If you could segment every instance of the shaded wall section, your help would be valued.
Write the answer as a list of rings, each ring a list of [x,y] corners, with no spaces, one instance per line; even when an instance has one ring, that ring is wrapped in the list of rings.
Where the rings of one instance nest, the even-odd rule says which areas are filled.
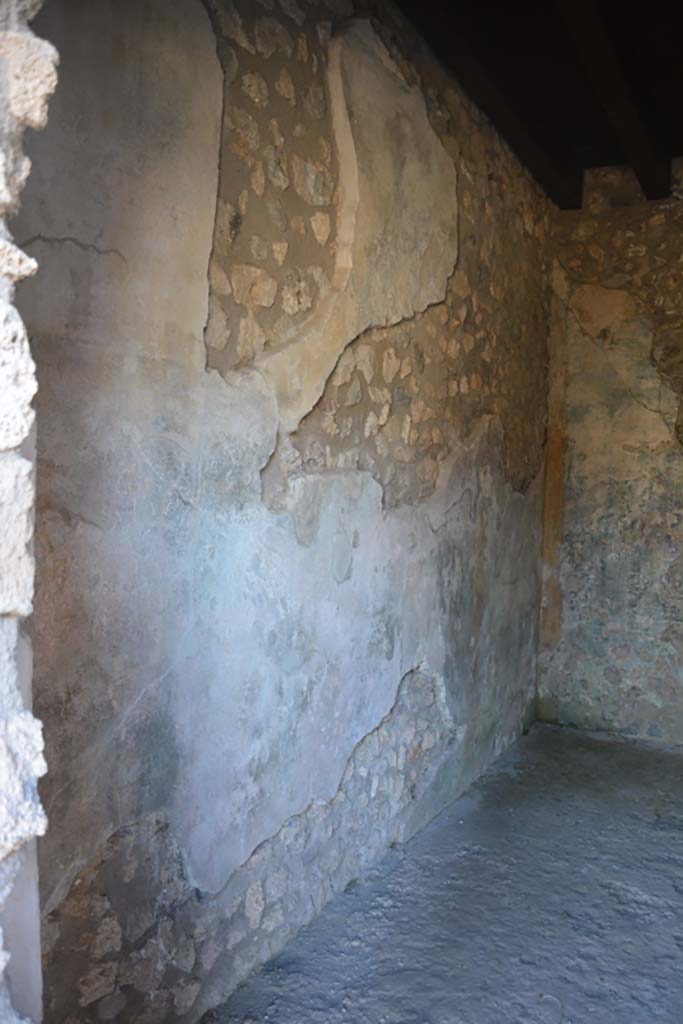
[[[390,7],[359,10],[340,0],[327,4],[104,2],[49,0],[40,27],[62,49],[62,76],[49,133],[31,149],[36,171],[20,223],[20,238],[45,266],[45,279],[22,293],[40,374],[37,554],[42,583],[35,615],[36,699],[47,727],[49,832],[40,850],[48,1020],[197,1020],[387,848],[430,818],[517,736],[532,712],[540,555],[548,291],[544,277],[549,207],[509,152]]]
[[[683,206],[677,196],[663,203],[646,203],[629,173],[617,168],[587,175],[584,211],[561,215],[558,224],[551,359],[550,444],[548,448],[545,548],[545,581],[538,712],[544,719],[678,742],[683,742],[683,297],[681,281]]]

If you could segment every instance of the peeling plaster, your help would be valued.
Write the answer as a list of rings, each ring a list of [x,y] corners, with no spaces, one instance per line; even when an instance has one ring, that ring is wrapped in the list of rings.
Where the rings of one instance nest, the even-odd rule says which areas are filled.
[[[24,290],[40,380],[38,555],[43,580],[35,617],[37,698],[47,723],[49,772],[45,792],[55,822],[41,849],[49,1005],[87,1022],[116,1011],[132,1022],[190,1017],[225,994],[327,900],[339,883],[435,813],[519,733],[529,717],[534,679],[541,490],[537,476],[543,431],[544,289],[518,267],[541,267],[547,207],[492,130],[454,89],[428,64],[422,86],[395,51],[389,59],[366,22],[334,36],[343,109],[324,90],[329,35],[318,22],[340,23],[325,10],[306,8],[303,27],[239,4],[219,3],[215,36],[200,2],[178,8],[160,1],[52,2],[43,18],[64,51],[64,72],[47,136],[32,148],[36,171],[21,222],[21,238],[79,239],[41,246],[44,287]],[[355,410],[353,387],[383,407],[389,383],[395,408],[379,438],[397,475],[390,502],[385,479],[350,440],[348,463],[318,467],[309,445],[333,395]],[[335,218],[330,187],[346,187],[331,120],[335,108],[355,123],[351,138],[359,192],[354,234]],[[367,77],[404,120],[415,162],[370,173],[373,158],[395,163],[400,138],[375,151],[386,126],[364,121]],[[314,346],[316,315],[339,257],[344,276],[305,387],[270,374],[268,364],[296,363],[298,346]],[[404,805],[394,753],[417,718],[416,794]],[[243,322],[262,325],[261,352],[237,366],[222,361]],[[282,503],[268,497],[268,478],[290,456],[304,463]],[[104,20],[115,19],[133,75],[114,65]],[[370,245],[386,203],[391,217],[377,274]],[[287,47],[295,104],[276,88]],[[369,770],[356,778],[357,759],[390,735]],[[414,448],[415,501],[398,479]],[[297,878],[288,903],[276,873],[285,862]],[[510,423],[518,401],[530,413],[513,438]],[[340,781],[358,788],[358,798],[341,800]],[[406,426],[400,403],[412,402],[413,426]],[[315,230],[313,217],[328,216],[330,232]],[[273,878],[258,874],[272,855]],[[458,220],[467,243],[458,255]],[[108,134],[93,129],[107,114]],[[77,943],[90,953],[69,958]]]
[[[551,363],[550,424],[557,423],[564,436],[563,448],[549,444],[546,477],[562,491],[562,503],[546,499],[544,560],[543,643],[539,665],[539,715],[545,719],[677,742],[683,737],[683,671],[680,620],[683,606],[680,509],[683,481],[680,435],[681,396],[679,366],[683,340],[678,261],[683,211],[679,200],[647,204],[618,168],[588,176],[585,210],[562,217],[558,225],[558,264]]]

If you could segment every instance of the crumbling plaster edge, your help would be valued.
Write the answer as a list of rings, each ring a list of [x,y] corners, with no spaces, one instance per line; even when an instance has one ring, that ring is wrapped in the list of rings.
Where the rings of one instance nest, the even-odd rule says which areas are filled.
[[[457,268],[459,245],[457,239],[451,264],[438,297],[418,306],[408,315],[384,318],[380,322],[370,318],[363,324],[350,325],[332,351],[321,349],[319,338],[336,333],[329,329],[333,314],[340,311],[345,320],[350,320],[348,310],[338,308],[340,300],[347,298],[353,267],[352,251],[355,238],[357,215],[360,203],[360,179],[357,155],[344,88],[342,61],[343,35],[338,34],[329,41],[326,80],[332,120],[333,137],[339,172],[336,230],[337,245],[332,279],[313,310],[304,321],[291,326],[279,342],[259,357],[249,370],[259,375],[273,395],[277,409],[277,438],[283,438],[297,431],[305,417],[313,411],[323,396],[327,384],[344,352],[365,333],[373,328],[398,325],[411,320],[445,301],[450,281]],[[359,17],[348,22],[344,28],[357,26],[370,33],[379,57],[386,68],[403,82],[403,76],[376,31],[371,18]],[[308,365],[317,363],[316,381],[303,392],[292,387],[291,359]],[[218,28],[208,0],[201,0],[215,35],[218,53]],[[228,382],[244,373],[242,369],[219,375]],[[224,75],[221,121],[223,127],[227,89]],[[222,170],[222,146],[218,148],[218,180]],[[278,446],[278,439],[261,468],[265,468]],[[455,165],[438,135],[434,133],[435,140]],[[208,351],[205,365],[208,373],[218,372],[208,367]],[[209,264],[213,256],[215,245],[212,241]],[[423,102],[422,88],[415,86]]]
[[[1,134],[0,175],[0,365],[3,406],[0,410],[0,445],[4,487],[0,491],[4,522],[0,570],[4,582],[0,592],[0,759],[2,766],[2,788],[0,792],[0,904],[5,905],[31,842],[46,829],[47,821],[37,795],[37,778],[45,772],[40,725],[25,704],[31,688],[25,676],[31,669],[21,655],[20,620],[31,612],[34,568],[32,546],[34,491],[33,454],[30,440],[35,416],[31,404],[36,388],[35,366],[31,357],[25,328],[13,304],[15,283],[36,272],[37,263],[13,243],[5,218],[16,211],[31,163],[21,150],[24,127],[41,128],[46,124],[48,98],[56,86],[57,52],[51,44],[34,36],[26,21],[37,13],[41,3],[10,0],[0,15],[0,63],[4,64],[4,94],[0,99]],[[0,1017],[5,1024],[18,1024],[22,1018],[12,1004],[5,971],[11,961],[11,952],[3,948],[0,933]],[[22,1003],[37,1021],[40,1013],[40,992],[20,993]],[[40,953],[36,934],[36,959]]]

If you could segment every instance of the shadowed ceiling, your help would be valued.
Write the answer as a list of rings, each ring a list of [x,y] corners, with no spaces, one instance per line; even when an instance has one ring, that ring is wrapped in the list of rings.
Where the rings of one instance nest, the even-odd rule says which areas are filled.
[[[683,62],[671,3],[656,0],[568,0],[488,2],[484,0],[398,0],[401,7],[446,66],[491,120],[552,199],[564,208],[580,207],[583,170],[592,167],[619,164],[631,164],[648,199],[662,198],[669,193],[670,159],[683,153]]]

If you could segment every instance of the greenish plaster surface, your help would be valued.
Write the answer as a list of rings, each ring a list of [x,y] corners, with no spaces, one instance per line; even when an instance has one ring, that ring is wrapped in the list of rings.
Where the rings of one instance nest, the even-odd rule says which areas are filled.
[[[680,277],[680,254],[683,237],[683,205],[675,199],[659,204],[610,205],[610,190],[590,194],[586,211],[561,219],[558,241],[560,312],[566,367],[563,401],[567,445],[563,528],[559,575],[562,594],[562,637],[542,653],[539,696],[541,716],[557,721],[683,743],[683,448],[680,435],[680,367],[683,356],[683,290]]]

